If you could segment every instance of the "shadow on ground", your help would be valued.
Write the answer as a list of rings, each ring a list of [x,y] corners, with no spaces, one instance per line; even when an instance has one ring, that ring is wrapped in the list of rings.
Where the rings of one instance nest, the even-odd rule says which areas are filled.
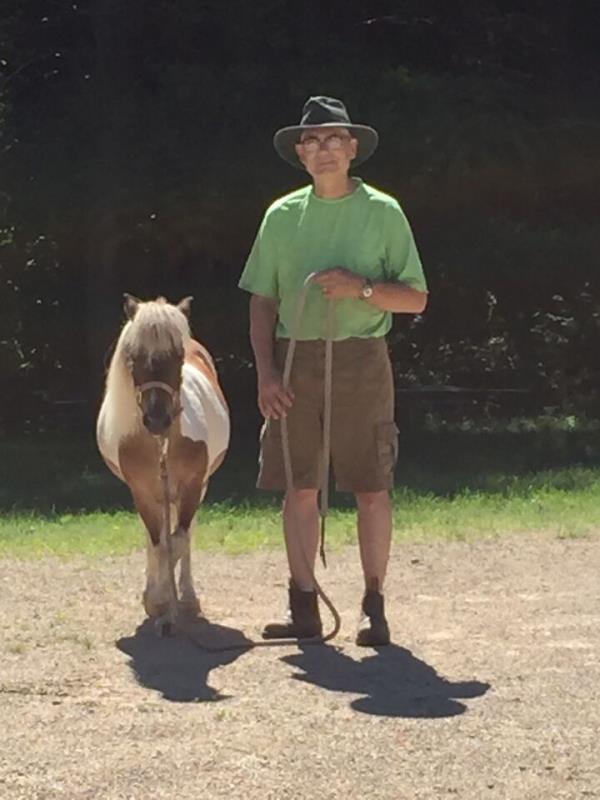
[[[458,699],[470,699],[484,695],[490,689],[490,684],[477,681],[451,682],[440,676],[432,666],[414,656],[409,650],[392,644],[386,647],[378,648],[374,654],[357,661],[339,649],[331,646],[303,648],[301,653],[284,657],[282,661],[302,671],[294,674],[293,678],[333,691],[364,695],[349,704],[357,711],[378,716],[417,718],[440,718],[454,716],[464,713],[468,708]]]
[[[236,629],[211,623],[203,618],[185,623],[184,631],[169,637],[159,637],[152,620],[147,620],[138,627],[134,635],[117,640],[116,647],[131,658],[129,664],[138,683],[150,689],[160,692],[164,699],[176,702],[198,702],[223,700],[228,698],[208,684],[208,677],[211,670],[233,662],[245,652],[244,648],[249,642],[242,632]],[[232,649],[221,652],[210,652],[210,648],[227,647],[240,646],[241,649]]]

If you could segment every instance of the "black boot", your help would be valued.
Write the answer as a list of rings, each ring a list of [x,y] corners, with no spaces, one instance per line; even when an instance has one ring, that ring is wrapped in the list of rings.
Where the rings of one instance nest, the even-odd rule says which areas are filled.
[[[268,623],[261,634],[264,639],[294,638],[310,638],[322,636],[322,625],[318,605],[317,591],[301,591],[291,579],[289,584],[289,605],[285,620],[282,622]]]
[[[382,594],[375,590],[367,590],[364,595],[362,602],[362,610],[363,614],[356,637],[356,644],[360,646],[371,647],[388,645],[390,642],[390,633],[389,628],[384,611],[384,598]]]

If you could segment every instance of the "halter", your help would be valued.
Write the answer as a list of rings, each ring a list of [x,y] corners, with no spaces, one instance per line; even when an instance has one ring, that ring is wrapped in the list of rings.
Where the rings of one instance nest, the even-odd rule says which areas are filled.
[[[180,391],[175,389],[167,383],[159,381],[148,381],[136,387],[136,401],[139,408],[142,409],[142,397],[144,393],[152,389],[159,389],[166,392],[170,397],[173,403],[173,417],[172,421],[181,413],[182,409],[180,399]]]

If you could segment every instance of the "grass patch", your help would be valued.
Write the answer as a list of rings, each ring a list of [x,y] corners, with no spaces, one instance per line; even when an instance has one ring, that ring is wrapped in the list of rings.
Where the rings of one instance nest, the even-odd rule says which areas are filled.
[[[600,429],[597,422],[541,418],[537,420],[515,420],[485,428],[437,426],[436,430],[409,431],[401,435],[401,454],[393,496],[396,540],[461,539],[482,535],[493,536],[512,531],[542,530],[566,538],[584,536],[597,529],[600,517]],[[43,440],[27,438],[4,443],[0,471],[0,556],[35,558],[50,554],[58,557],[122,555],[145,546],[141,522],[133,512],[128,489],[111,475],[99,457],[93,440]],[[206,501],[199,511],[195,546],[207,550],[241,553],[281,545],[280,498],[255,491],[256,438],[235,440],[224,464],[211,483]],[[335,548],[356,540],[353,497],[333,494],[327,533],[328,547]]]
[[[568,470],[551,471],[518,478],[507,475],[503,482],[497,474],[494,478],[497,488],[492,490],[465,490],[453,496],[419,495],[409,491],[394,492],[395,528],[399,538],[425,538],[464,539],[481,535],[496,536],[515,531],[544,531],[564,537],[580,537],[599,529],[600,469],[573,468]]]
[[[461,540],[483,535],[496,536],[515,531],[544,531],[566,538],[585,536],[598,529],[600,489],[600,468],[573,467],[569,469],[542,472],[519,477],[492,475],[485,489],[464,489],[448,495],[400,487],[393,492],[395,540],[399,541],[439,539]],[[0,557],[34,558],[49,555],[67,558],[77,555],[93,557],[124,554],[143,548],[144,538],[141,522],[133,512],[114,512],[74,513],[45,515],[14,512],[0,516]],[[196,547],[210,551],[220,551],[235,554],[282,545],[279,503],[268,502],[262,504],[218,502],[201,506],[196,529]],[[353,508],[332,508],[327,527],[328,546],[333,550],[355,540],[355,516]]]

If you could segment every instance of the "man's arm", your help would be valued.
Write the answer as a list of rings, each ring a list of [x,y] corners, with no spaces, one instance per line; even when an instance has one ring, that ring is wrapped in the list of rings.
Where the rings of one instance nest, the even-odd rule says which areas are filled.
[[[363,301],[385,312],[421,314],[425,309],[428,296],[427,292],[420,291],[400,282],[373,282],[373,294]],[[345,298],[351,298],[360,299],[365,280],[362,276],[342,267],[332,268],[316,274],[315,280],[321,287],[326,298],[335,300]]]
[[[274,355],[275,328],[277,319],[278,307],[278,301],[273,298],[252,294],[250,302],[250,339],[255,358],[258,386],[258,402],[259,408],[264,417],[278,419],[286,415],[287,408],[291,406],[293,398],[292,392],[284,390],[282,378],[275,364]]]
[[[373,295],[363,301],[384,311],[389,311],[395,313],[406,313],[419,314],[423,313],[427,305],[428,293],[414,289],[403,283],[373,282]],[[361,278],[361,290],[364,283]]]

